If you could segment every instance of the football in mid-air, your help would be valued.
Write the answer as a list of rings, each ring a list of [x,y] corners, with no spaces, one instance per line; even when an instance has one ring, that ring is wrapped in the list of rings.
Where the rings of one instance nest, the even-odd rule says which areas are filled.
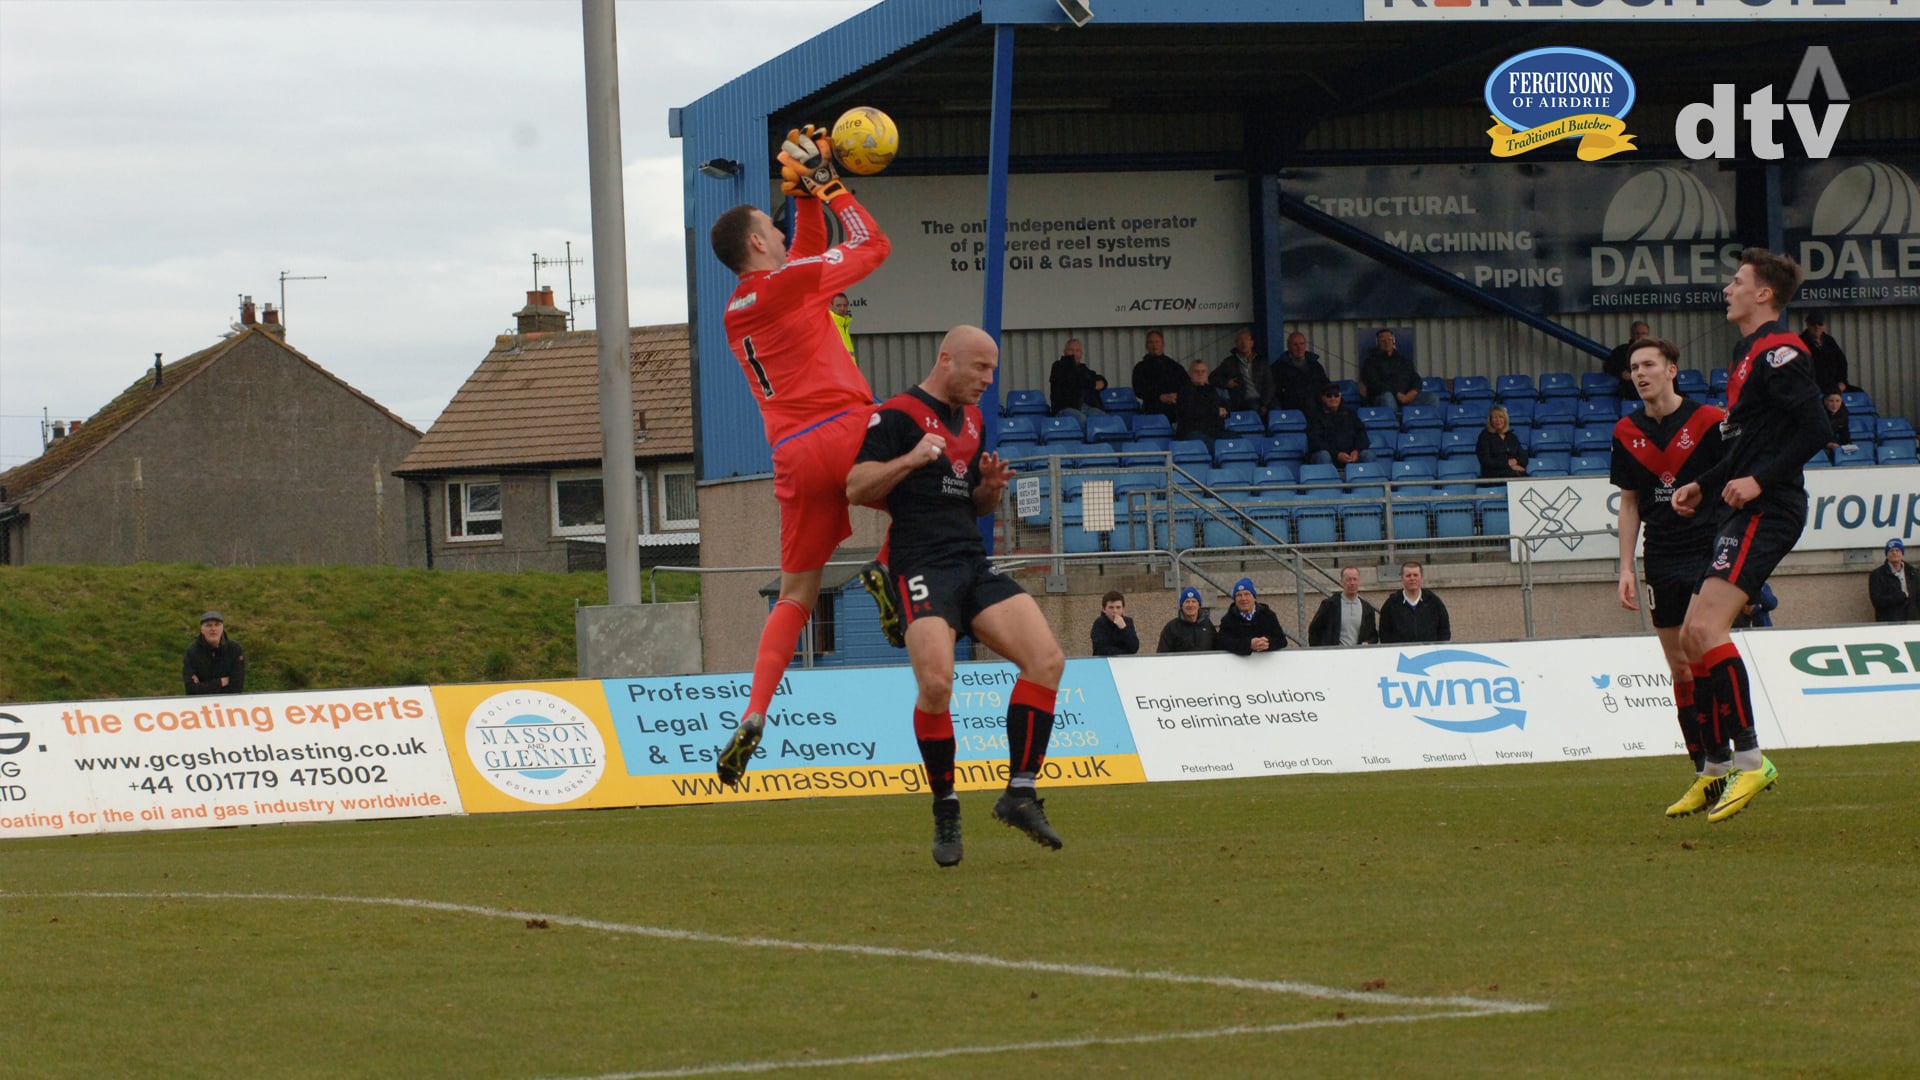
[[[831,135],[835,158],[843,170],[860,175],[874,175],[885,169],[896,155],[899,144],[898,128],[887,114],[873,107],[859,106],[846,111],[833,126]]]

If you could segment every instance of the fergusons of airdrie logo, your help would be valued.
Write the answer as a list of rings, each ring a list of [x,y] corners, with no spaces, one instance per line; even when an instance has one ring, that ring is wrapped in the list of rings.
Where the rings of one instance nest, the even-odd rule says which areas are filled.
[[[590,791],[605,771],[606,748],[597,725],[574,705],[553,695],[528,689],[502,691],[478,704],[471,713],[466,730],[466,745],[471,762],[480,775],[504,793],[527,802],[550,805],[568,802]]]
[[[1574,47],[1546,47],[1515,55],[1494,69],[1485,83],[1485,100],[1497,123],[1486,132],[1492,140],[1491,154],[1500,158],[1513,157],[1566,138],[1581,139],[1575,154],[1582,161],[1596,161],[1636,148],[1623,122],[1635,99],[1634,83],[1623,65],[1599,53]]]

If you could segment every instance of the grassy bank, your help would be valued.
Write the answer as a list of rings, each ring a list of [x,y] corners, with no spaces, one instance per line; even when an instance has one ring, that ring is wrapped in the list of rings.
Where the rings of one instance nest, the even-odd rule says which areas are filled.
[[[488,573],[342,567],[211,568],[206,566],[149,564],[129,567],[63,566],[0,567],[0,703],[176,695],[181,693],[180,662],[204,609],[224,612],[229,634],[247,649],[249,691],[572,677],[575,673],[574,607],[607,603],[606,574]],[[692,600],[698,587],[689,575],[664,575],[660,587],[661,600]]]

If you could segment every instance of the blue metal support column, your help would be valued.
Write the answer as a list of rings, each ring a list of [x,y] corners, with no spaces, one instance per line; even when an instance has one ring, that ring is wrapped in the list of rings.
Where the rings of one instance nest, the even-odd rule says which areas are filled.
[[[1280,192],[1277,175],[1262,173],[1251,179],[1256,201],[1255,232],[1255,321],[1262,338],[1257,344],[1258,353],[1272,363],[1285,351],[1285,309],[1282,289],[1281,232],[1278,202]]]
[[[1302,201],[1282,193],[1278,195],[1277,206],[1280,214],[1397,271],[1455,297],[1520,322],[1556,340],[1597,357],[1608,358],[1612,349],[1560,324],[1481,289],[1429,263],[1414,257],[1370,234],[1309,206]]]
[[[988,164],[988,180],[981,326],[998,344],[1001,340],[1004,299],[1005,253],[1011,104],[1013,89],[1014,25],[1004,24],[994,27],[994,57]],[[997,422],[1000,400],[1000,375],[997,369],[992,383],[980,404],[986,429],[982,436],[988,449],[997,448]],[[990,514],[979,522],[989,555],[993,549],[994,518]]]

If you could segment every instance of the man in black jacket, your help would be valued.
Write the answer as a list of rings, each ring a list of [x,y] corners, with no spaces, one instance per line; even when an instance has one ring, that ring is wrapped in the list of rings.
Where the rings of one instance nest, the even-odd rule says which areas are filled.
[[[1152,330],[1145,336],[1146,352],[1141,361],[1134,366],[1132,373],[1132,384],[1142,413],[1160,413],[1171,421],[1176,419],[1176,408],[1181,388],[1188,380],[1178,361],[1166,355],[1164,334],[1158,330]]]
[[[1211,620],[1202,609],[1201,595],[1195,587],[1182,588],[1177,616],[1163,627],[1158,642],[1156,652],[1161,654],[1215,651],[1217,631]]]
[[[1445,606],[1437,595],[1425,592],[1423,566],[1415,560],[1401,564],[1402,590],[1389,596],[1379,607],[1379,640],[1384,643],[1446,642],[1451,639],[1450,617]]]
[[[1292,409],[1310,414],[1318,405],[1322,390],[1330,381],[1317,353],[1310,351],[1305,334],[1295,330],[1286,338],[1286,351],[1272,365],[1271,375],[1273,384],[1272,403],[1274,407]]]
[[[1899,538],[1887,541],[1883,565],[1871,572],[1869,580],[1869,597],[1874,608],[1876,621],[1889,623],[1920,621],[1920,568],[1904,564],[1904,544]]]
[[[1210,381],[1223,395],[1229,408],[1234,411],[1255,410],[1265,417],[1274,395],[1270,364],[1256,352],[1252,330],[1243,329],[1236,334],[1231,351],[1223,358],[1210,377]]]
[[[1062,355],[1051,368],[1049,380],[1050,387],[1049,402],[1052,415],[1070,415],[1083,417],[1087,412],[1104,412],[1098,392],[1106,388],[1106,379],[1085,365],[1082,341],[1070,338],[1063,347]]]
[[[1125,614],[1125,596],[1118,590],[1110,590],[1103,598],[1102,613],[1094,622],[1091,631],[1092,655],[1096,657],[1135,655],[1139,650],[1139,639],[1133,618]]]
[[[1269,606],[1257,601],[1257,592],[1250,578],[1243,578],[1235,583],[1233,608],[1223,616],[1216,638],[1218,649],[1244,656],[1282,649],[1288,646],[1283,629]]]
[[[1341,570],[1342,593],[1324,598],[1309,626],[1309,646],[1326,646],[1368,644],[1379,642],[1376,613],[1374,606],[1359,596],[1361,577],[1358,568],[1349,566]]]
[[[217,611],[207,611],[202,615],[198,635],[187,649],[183,661],[183,678],[186,695],[235,694],[244,692],[245,672],[245,658],[241,646],[225,634],[223,615]]]
[[[1307,416],[1308,464],[1334,464],[1344,472],[1346,466],[1356,461],[1368,462],[1373,460],[1367,429],[1356,413],[1346,408],[1338,385],[1328,384],[1321,388],[1321,401]]]
[[[1225,400],[1209,379],[1207,361],[1195,359],[1189,367],[1189,381],[1179,389],[1174,421],[1176,438],[1205,440],[1211,447],[1212,442],[1225,434],[1225,420],[1228,413]]]

